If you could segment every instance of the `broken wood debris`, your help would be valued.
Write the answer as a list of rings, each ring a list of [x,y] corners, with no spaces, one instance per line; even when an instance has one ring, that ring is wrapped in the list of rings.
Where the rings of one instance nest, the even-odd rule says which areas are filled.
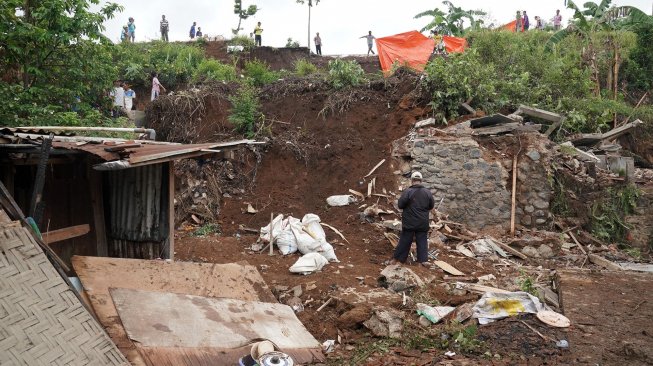
[[[387,159],[383,159],[374,167],[372,169],[364,178],[366,178],[372,175],[386,160]]]
[[[620,271],[624,270],[621,266],[613,262],[595,254],[590,254],[588,255],[590,262],[603,267],[609,270]]]
[[[500,135],[504,134],[522,132],[526,133],[531,132],[540,132],[542,125],[536,124],[524,125],[518,122],[508,123],[499,125],[475,129],[472,134],[478,136],[485,136]]]
[[[43,240],[45,244],[49,244],[66,240],[81,236],[87,234],[90,230],[90,226],[87,224],[83,224],[51,231],[47,232],[43,234]]]
[[[457,276],[464,276],[465,274],[454,267],[448,263],[440,260],[433,261],[433,265],[434,264],[441,269],[446,272],[452,275]]]

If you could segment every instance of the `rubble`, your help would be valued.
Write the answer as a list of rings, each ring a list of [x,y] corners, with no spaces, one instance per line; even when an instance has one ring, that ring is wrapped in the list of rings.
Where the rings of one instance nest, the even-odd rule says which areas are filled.
[[[404,313],[391,308],[375,308],[372,312],[372,316],[362,324],[367,328],[376,336],[394,338],[398,339],[402,337]]]

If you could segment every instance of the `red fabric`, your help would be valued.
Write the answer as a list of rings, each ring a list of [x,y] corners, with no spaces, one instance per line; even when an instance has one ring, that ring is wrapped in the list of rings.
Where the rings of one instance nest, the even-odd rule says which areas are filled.
[[[394,61],[422,72],[433,51],[435,44],[434,40],[425,36],[421,33],[416,31],[411,31],[395,35],[376,39],[376,43],[381,67],[384,72],[391,71]],[[446,46],[447,52],[452,53],[463,52],[467,44],[466,40],[463,38],[444,36],[443,38]]]

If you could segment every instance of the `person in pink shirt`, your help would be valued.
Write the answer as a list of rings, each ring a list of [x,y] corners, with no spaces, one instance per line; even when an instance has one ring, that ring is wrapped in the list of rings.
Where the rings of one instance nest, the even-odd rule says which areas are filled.
[[[555,30],[557,31],[561,29],[562,17],[560,14],[560,10],[558,10],[557,9],[556,14],[553,19],[554,27]]]
[[[161,90],[166,91],[165,87],[159,82],[158,77],[158,73],[154,72],[152,72],[152,86],[151,97],[151,101],[154,101],[159,95],[161,91]]]

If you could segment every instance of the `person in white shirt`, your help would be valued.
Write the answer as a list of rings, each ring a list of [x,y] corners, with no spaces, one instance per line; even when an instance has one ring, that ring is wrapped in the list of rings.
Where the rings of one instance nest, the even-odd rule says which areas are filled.
[[[124,108],[126,112],[129,119],[133,119],[133,101],[136,97],[136,93],[131,89],[129,85],[125,83],[123,88],[124,90]]]
[[[110,97],[113,99],[112,117],[116,118],[120,116],[120,112],[124,107],[124,91],[122,82],[118,81],[114,81],[114,87],[110,93]]]

